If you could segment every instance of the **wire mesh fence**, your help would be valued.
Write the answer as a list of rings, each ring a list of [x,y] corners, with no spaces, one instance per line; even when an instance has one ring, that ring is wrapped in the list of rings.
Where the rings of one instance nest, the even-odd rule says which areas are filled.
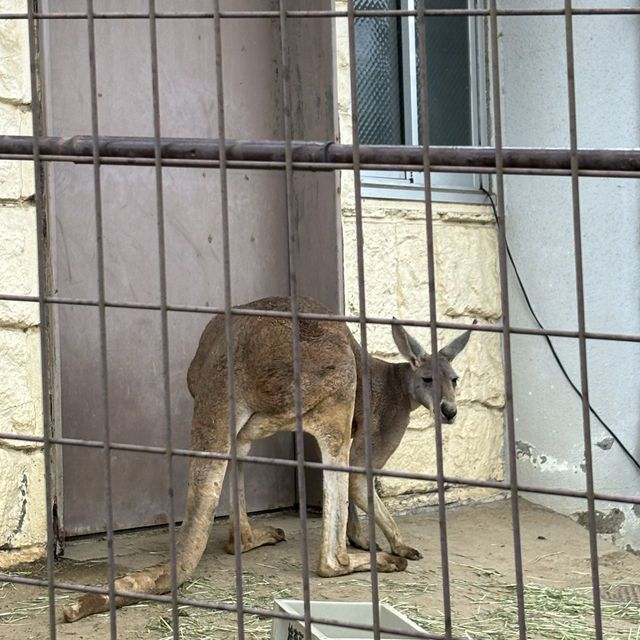
[[[340,621],[341,629],[370,633],[353,637],[485,637],[477,629],[459,633],[451,591],[447,491],[450,486],[494,489],[510,497],[514,630],[520,638],[543,637],[527,616],[534,598],[523,567],[520,496],[568,497],[587,504],[582,521],[589,533],[589,637],[605,638],[598,532],[602,532],[600,504],[640,505],[637,486],[595,482],[594,425],[604,425],[638,472],[632,444],[612,431],[591,406],[589,356],[592,341],[628,348],[633,361],[640,335],[631,322],[588,328],[588,277],[582,248],[589,231],[582,214],[586,179],[634,183],[640,172],[640,154],[632,134],[627,144],[580,145],[576,81],[585,64],[575,48],[578,20],[636,21],[640,7],[549,2],[542,6],[496,2],[319,2],[175,3],[152,0],[118,8],[99,2],[42,3],[28,0],[25,12],[2,13],[0,21],[27,25],[32,135],[0,135],[0,160],[32,164],[38,260],[38,295],[0,290],[1,302],[37,304],[39,311],[43,434],[0,433],[4,443],[41,445],[46,523],[46,578],[8,571],[0,574],[0,584],[28,585],[47,592],[48,638],[59,634],[61,593],[85,594],[64,610],[67,621],[108,611],[111,638],[123,637],[116,608],[142,599],[170,604],[165,637],[186,637],[185,607],[234,613],[236,638],[255,637],[250,621],[257,617],[301,623],[301,638],[338,623],[312,609],[315,566],[309,559],[309,470],[325,474],[319,573],[330,577],[367,569],[370,602],[381,603],[380,573],[404,569],[414,550],[390,539],[382,515],[377,521],[392,546],[392,554],[376,551],[376,518],[367,518],[368,553],[347,553],[348,502],[357,498],[363,511],[380,514],[376,481],[390,477],[430,483],[438,500],[440,626],[399,630],[374,606],[366,623]],[[512,341],[529,337],[569,340],[576,346],[573,389],[579,394],[581,438],[570,445],[583,453],[581,484],[522,481],[520,471],[525,444],[518,427],[516,385],[524,383],[514,369]],[[560,180],[570,195],[570,231],[559,249],[573,256],[573,320],[546,328],[534,314],[535,326],[512,320],[513,296],[521,282],[509,245],[511,179],[525,180],[543,177]],[[455,418],[455,374],[437,359],[446,354],[442,329],[500,336],[503,373],[505,478],[446,473],[443,426]],[[301,614],[255,605],[247,596],[250,559],[241,554],[253,544],[246,520],[243,471],[273,466],[294,472],[300,536]],[[443,314],[438,302],[439,259],[434,229],[442,193],[491,208],[495,216],[500,319],[473,325],[460,314]],[[533,18],[561,24],[562,40],[554,50],[565,93],[562,147],[505,144],[510,102],[503,97],[504,75],[514,76],[500,50],[513,23]],[[383,198],[418,201],[426,268],[422,318],[402,318],[369,312],[371,272],[367,259],[366,205],[372,192]],[[435,468],[431,474],[383,467],[395,447],[379,436],[385,414],[379,361],[368,357],[372,327],[382,326],[400,336],[403,327],[425,329],[430,343],[425,351],[410,337],[402,354],[414,365],[396,371],[419,371],[406,398],[433,411]],[[152,441],[121,441],[112,406],[127,401],[113,374],[116,312],[152,313],[156,336],[153,378],[160,381]],[[113,458],[130,454],[153,470],[151,483],[159,486],[168,534],[168,561],[119,580],[115,550],[119,530],[153,523],[125,524],[117,503],[143,498],[127,496]],[[90,497],[102,517],[74,533],[103,531],[107,541],[106,587],[59,578],[55,568],[65,524],[71,478],[62,462],[70,451],[98,452],[89,465],[101,492]],[[172,272],[177,262],[167,237],[185,172],[217,182],[202,213],[215,238],[215,284],[206,298],[180,297]],[[60,309],[89,310],[92,325],[93,435],[82,436],[60,424],[60,403],[73,401],[60,383],[61,326],[73,316],[59,316]],[[147,232],[155,248],[152,295],[126,289],[129,273],[113,273],[110,226],[119,191],[135,190],[137,181],[153,206]],[[140,49],[144,62],[146,123],[139,132],[129,124],[126,110],[105,128],[134,133],[104,135],[105,83],[119,28],[127,41],[145,34]],[[230,482],[230,551],[234,552],[231,602],[215,596],[193,597],[178,588],[192,575],[205,548],[227,465]],[[164,134],[177,110],[165,97],[185,89],[164,67],[170,63],[162,48],[175,36],[187,50],[203,39],[211,45],[187,87],[205,83],[210,99],[202,137]],[[77,180],[87,181],[89,200],[69,201],[84,214],[73,223],[86,229],[80,243],[90,258],[86,287],[58,287],[59,266],[55,244],[66,241],[57,225],[64,190]],[[337,224],[335,186],[331,181],[304,222],[311,182],[333,177],[339,170],[351,189],[355,239],[352,310],[344,306],[341,241],[325,242],[321,229]],[[184,367],[174,378],[177,317],[214,319],[210,346],[204,334],[199,348],[217,353],[217,366],[206,367],[207,352],[189,368],[189,387],[195,406],[190,445],[177,425],[185,422],[185,404],[174,389],[186,379]],[[279,139],[235,136],[246,118],[260,120],[263,103],[250,86],[240,95],[227,81],[240,72],[230,61],[242,58],[245,46],[261,52],[274,72],[264,128],[280,131]],[[282,232],[266,249],[256,271],[281,270],[273,290],[251,270],[245,247],[262,240],[245,232],[270,198]],[[56,80],[74,75],[82,65],[85,114],[62,124],[55,101]],[[342,138],[314,139],[312,119],[336,117],[339,84],[348,88]],[[291,451],[249,454],[249,442],[282,429],[294,432]],[[184,525],[176,482],[186,481],[185,460],[191,465]],[[326,104],[304,91],[315,64]],[[147,167],[152,172],[127,184],[113,180],[112,168],[132,174]],[[343,34],[337,45],[348,64],[337,72],[334,44],[323,36]],[[240,306],[254,290],[285,296]],[[78,49],[55,50],[68,40],[67,28],[84,39]],[[312,433],[320,445],[321,461],[312,459],[305,431]],[[201,240],[189,250],[199,254],[214,242],[199,230]],[[313,285],[323,271],[337,274],[329,285]],[[119,367],[138,352],[125,342]],[[323,294],[326,306],[308,302],[309,290]],[[264,174],[274,175],[279,188],[259,181]],[[259,377],[260,356],[274,358]],[[428,385],[428,397],[415,395],[417,383]],[[61,179],[52,167],[73,166]],[[348,342],[347,322],[361,347]],[[272,349],[256,344],[265,331]],[[247,400],[256,387],[267,399]],[[309,42],[319,23],[329,28]],[[282,540],[273,527],[267,545]],[[622,22],[604,23],[610,35]],[[274,385],[285,372],[289,386]],[[319,45],[332,52],[320,61]],[[237,211],[257,206],[245,219]],[[272,337],[285,326],[285,341]],[[317,363],[319,382],[309,381]],[[79,98],[65,94],[62,106]],[[318,226],[306,228],[310,216]]]

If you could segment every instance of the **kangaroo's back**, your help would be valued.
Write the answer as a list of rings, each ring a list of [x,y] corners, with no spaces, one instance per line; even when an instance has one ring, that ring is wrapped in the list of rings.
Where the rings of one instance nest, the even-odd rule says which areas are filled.
[[[238,395],[254,412],[275,413],[287,413],[291,409],[294,395],[294,376],[292,326],[291,318],[254,315],[234,315],[232,319],[233,352],[235,385]],[[299,318],[299,339],[303,404],[308,408],[330,394],[342,395],[342,389],[352,388],[356,364],[353,351],[357,346],[344,322]],[[219,392],[222,377],[226,377],[227,346],[224,315],[218,315],[209,322],[201,337],[197,351],[189,368],[187,379],[190,392],[195,397]],[[291,300],[285,297],[269,297],[238,307],[244,309],[290,312]],[[330,310],[314,299],[303,297],[299,299],[299,312],[304,313],[332,314]]]

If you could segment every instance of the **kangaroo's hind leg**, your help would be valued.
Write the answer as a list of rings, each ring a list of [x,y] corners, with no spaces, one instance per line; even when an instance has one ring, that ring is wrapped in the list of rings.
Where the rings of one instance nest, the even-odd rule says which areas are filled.
[[[346,535],[348,511],[349,473],[325,468],[323,472],[323,527],[318,572],[323,577],[343,575],[359,571],[369,571],[371,567],[371,555],[364,553],[347,553]],[[353,401],[341,403],[329,398],[316,408],[314,415],[307,418],[307,423],[311,422],[311,426],[305,426],[316,438],[320,449],[323,463],[332,466],[347,466],[349,458],[350,434],[353,412]],[[407,567],[406,559],[379,551],[376,555],[376,568],[382,572],[402,571]]]
[[[238,502],[239,504],[240,546],[241,553],[264,545],[272,545],[285,540],[285,534],[282,529],[269,526],[258,528],[252,528],[247,515],[244,477],[244,469],[247,464],[238,459],[237,466],[237,478],[230,478],[230,492],[234,491],[234,483],[237,479]],[[235,526],[233,492],[230,496],[229,535],[229,541],[226,547],[226,551],[231,554],[235,554]],[[248,455],[252,440],[243,439],[239,436],[237,440],[236,453],[239,458]]]

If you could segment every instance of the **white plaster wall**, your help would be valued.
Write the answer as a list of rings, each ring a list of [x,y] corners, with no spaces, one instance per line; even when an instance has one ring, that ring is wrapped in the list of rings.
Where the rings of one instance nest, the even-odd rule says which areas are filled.
[[[44,460],[41,446],[27,441],[0,439],[0,568],[19,562],[36,558],[44,554],[46,534]],[[42,399],[41,395],[39,313],[37,304],[20,302],[0,301],[0,432],[21,435],[42,435]],[[38,295],[36,221],[33,203],[34,179],[32,163],[0,160],[0,291],[6,294]],[[26,21],[0,20],[0,134],[31,135],[29,54]],[[0,0],[0,13],[26,12],[26,0]]]
[[[640,186],[636,180],[609,178],[581,178],[580,194],[587,330],[629,334],[640,333]],[[541,338],[513,336],[514,403],[519,454],[518,477],[523,484],[582,490],[585,486],[581,401],[569,386]],[[569,178],[515,176],[506,178],[505,195],[509,243],[535,310],[546,328],[577,329],[571,186]],[[564,17],[500,17],[501,89],[505,146],[568,147],[569,131]],[[640,147],[640,16],[578,16],[574,18],[578,146],[586,148]],[[640,459],[640,343],[591,341],[587,342],[589,389],[591,404],[634,454]],[[596,491],[610,494],[638,495],[639,472],[593,415],[591,421]],[[637,507],[617,503],[597,503],[602,530],[621,545],[640,550],[640,520]],[[577,340],[553,338],[553,342],[576,385],[581,386]],[[579,519],[587,501],[530,494],[530,498]],[[534,326],[521,294],[512,277],[510,290],[512,322],[520,326]],[[561,7],[564,3],[539,0],[535,7]],[[601,0],[598,7],[620,7],[620,2]],[[499,3],[501,7],[522,5],[515,1]],[[591,2],[576,1],[573,6],[593,6]],[[637,0],[625,4],[639,6]]]
[[[425,321],[429,316],[428,278],[424,203],[403,201],[363,199],[363,221],[366,310],[368,316],[395,317]],[[496,322],[501,315],[496,233],[492,211],[485,206],[438,203],[434,205],[437,316],[439,320],[469,322],[475,318],[482,323]],[[502,452],[504,389],[500,340],[497,334],[474,333],[466,349],[453,363],[459,377],[459,410],[456,422],[443,428],[444,469],[447,475],[478,479],[502,479],[504,471]],[[387,464],[387,469],[436,474],[434,419],[423,410],[416,410],[400,447]],[[341,183],[344,249],[345,305],[347,314],[359,313],[357,250],[353,174],[344,170]],[[412,509],[437,503],[435,483],[393,478],[380,478],[379,489],[388,506],[395,510]],[[337,79],[341,142],[349,144],[352,140],[347,21],[338,18],[336,27],[338,75]],[[389,326],[369,326],[367,333],[369,351],[374,355],[391,361],[399,358]],[[495,491],[452,486],[447,488],[447,501],[452,502],[494,495]],[[430,352],[429,329],[412,329],[413,333]],[[437,338],[442,347],[460,332],[442,330]],[[346,2],[337,1],[336,10],[346,9]],[[358,327],[352,327],[358,339]]]

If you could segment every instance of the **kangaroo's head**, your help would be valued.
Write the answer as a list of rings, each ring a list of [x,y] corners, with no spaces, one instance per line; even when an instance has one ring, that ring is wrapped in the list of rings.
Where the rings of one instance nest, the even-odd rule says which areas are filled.
[[[434,412],[434,367],[437,367],[441,389],[440,398],[440,410],[442,422],[451,424],[455,419],[457,413],[456,398],[456,390],[458,377],[451,365],[452,361],[465,347],[470,337],[471,331],[466,331],[440,350],[435,357],[427,354],[423,347],[400,325],[392,325],[392,331],[394,340],[401,354],[411,364],[412,374],[408,380],[408,391],[415,404],[424,406]]]

